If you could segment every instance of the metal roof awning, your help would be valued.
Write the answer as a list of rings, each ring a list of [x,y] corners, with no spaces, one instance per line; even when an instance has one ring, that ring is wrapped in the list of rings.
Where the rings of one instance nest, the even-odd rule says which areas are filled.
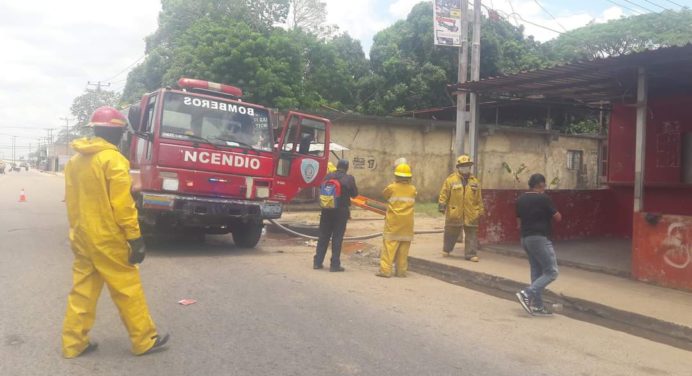
[[[452,85],[453,92],[475,92],[483,96],[506,99],[519,98],[538,101],[547,100],[556,100],[580,103],[625,102],[636,98],[637,76],[637,69],[642,66],[647,70],[649,89],[654,96],[661,92],[682,92],[692,93],[692,44],[678,47],[667,47],[619,56],[578,62],[555,66],[550,68],[523,72],[511,75],[492,77],[481,80]]]

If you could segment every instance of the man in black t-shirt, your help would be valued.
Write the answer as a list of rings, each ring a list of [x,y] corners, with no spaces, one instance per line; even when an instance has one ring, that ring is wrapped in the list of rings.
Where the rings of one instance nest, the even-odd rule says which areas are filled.
[[[562,218],[561,214],[557,211],[550,197],[545,194],[546,182],[545,177],[540,174],[535,174],[530,177],[529,182],[530,191],[521,195],[516,203],[516,212],[518,224],[521,230],[521,243],[529,259],[531,274],[531,286],[515,294],[521,305],[530,315],[548,315],[552,313],[545,308],[542,299],[542,293],[546,286],[557,278],[558,272],[556,257],[550,237],[552,221],[560,222]]]
[[[341,185],[341,196],[337,198],[337,207],[333,209],[322,209],[320,218],[319,231],[319,237],[316,248],[313,264],[313,269],[322,269],[324,260],[330,240],[332,244],[332,255],[330,265],[330,272],[343,272],[344,270],[340,263],[340,257],[343,240],[345,234],[347,222],[350,216],[350,212],[351,198],[358,196],[358,190],[356,184],[355,178],[347,173],[349,166],[348,160],[339,160],[337,164],[337,171],[333,173],[329,173],[324,180],[337,179]]]

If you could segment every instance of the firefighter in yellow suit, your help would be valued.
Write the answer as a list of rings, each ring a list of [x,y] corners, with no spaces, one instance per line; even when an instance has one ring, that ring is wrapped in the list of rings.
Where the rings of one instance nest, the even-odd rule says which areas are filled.
[[[438,205],[439,211],[446,214],[444,236],[443,255],[448,256],[452,252],[463,228],[465,248],[465,259],[474,262],[478,262],[479,258],[477,254],[477,230],[480,218],[484,213],[480,180],[471,174],[473,162],[468,155],[461,155],[456,162],[456,171],[446,179],[439,194]]]
[[[380,258],[380,269],[376,276],[390,278],[395,264],[396,268],[395,276],[405,278],[408,267],[408,255],[414,232],[414,209],[417,192],[415,187],[411,183],[412,174],[410,166],[404,162],[395,167],[395,181],[384,189],[383,195],[387,203],[387,208],[383,238],[383,247]]]
[[[143,260],[145,251],[138,222],[138,214],[131,193],[131,180],[129,174],[129,164],[117,147],[128,122],[119,111],[110,107],[101,107],[94,112],[89,125],[94,128],[95,137],[76,140],[72,145],[77,154],[68,163],[65,169],[66,195],[65,199],[70,227],[69,237],[74,255],[73,272],[73,287],[68,297],[67,310],[62,333],[62,349],[64,357],[73,358],[95,350],[97,345],[89,339],[88,334],[94,323],[97,301],[105,283],[129,334],[132,352],[138,356],[161,348],[168,341],[168,335],[159,336],[148,310],[137,264]]]

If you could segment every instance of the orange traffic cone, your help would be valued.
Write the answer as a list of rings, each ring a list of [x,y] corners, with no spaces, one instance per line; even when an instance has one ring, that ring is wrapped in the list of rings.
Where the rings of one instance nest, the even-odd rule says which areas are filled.
[[[22,189],[20,192],[19,202],[26,202],[27,200],[26,194],[23,188]]]

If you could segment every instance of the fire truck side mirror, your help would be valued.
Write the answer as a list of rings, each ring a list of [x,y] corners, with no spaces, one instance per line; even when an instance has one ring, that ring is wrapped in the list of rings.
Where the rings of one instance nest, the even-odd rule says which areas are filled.
[[[130,124],[135,132],[135,133],[139,133],[141,130],[140,131],[141,121],[141,108],[139,104],[134,104],[129,108],[128,115],[128,120]]]

